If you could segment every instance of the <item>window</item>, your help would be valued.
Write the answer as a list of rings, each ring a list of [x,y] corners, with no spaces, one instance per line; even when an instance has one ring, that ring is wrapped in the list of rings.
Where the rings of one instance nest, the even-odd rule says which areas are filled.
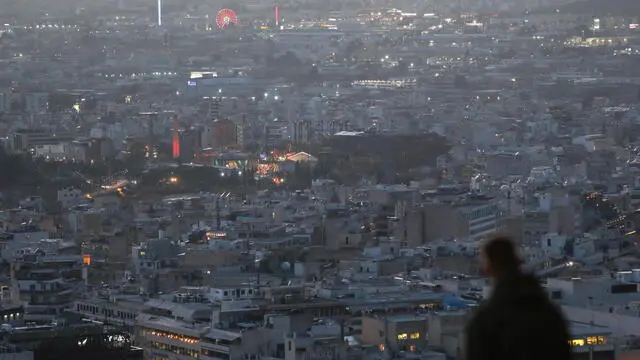
[[[382,351],[386,350],[385,349],[385,348],[384,344],[380,344],[379,346],[379,350]]]
[[[411,345],[410,347],[409,345],[409,351],[414,352],[415,352],[416,348],[415,345]]]
[[[570,345],[573,347],[577,347],[586,345],[584,339],[572,339],[571,341],[570,339]]]
[[[183,335],[166,332],[161,330],[147,329],[143,331],[143,335],[150,335],[160,337],[191,344],[197,344],[200,342],[199,338],[192,337]]]
[[[292,351],[292,341],[288,341],[288,351]]]
[[[611,292],[612,294],[625,293],[635,293],[639,290],[637,284],[617,284],[611,286]]]
[[[416,333],[418,332],[410,334],[410,339],[416,340],[414,339],[420,339],[420,333]]]
[[[586,344],[589,345],[601,345],[606,344],[606,338],[603,336],[588,336],[586,339]]]
[[[230,359],[230,355],[228,353],[224,353],[219,351],[206,349],[202,349],[201,351],[202,355],[216,358],[226,360]],[[199,356],[194,356],[195,358],[199,358]]]
[[[398,334],[397,337],[398,340],[406,340],[408,338],[408,334],[406,333],[401,333],[403,334]]]

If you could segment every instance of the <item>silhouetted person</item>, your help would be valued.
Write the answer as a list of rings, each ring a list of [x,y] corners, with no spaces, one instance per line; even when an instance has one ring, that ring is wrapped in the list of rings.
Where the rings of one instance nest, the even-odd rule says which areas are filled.
[[[492,282],[492,293],[478,309],[468,326],[466,353],[467,360],[567,360],[571,358],[570,338],[565,320],[560,310],[549,300],[548,296],[535,277],[521,272],[521,260],[512,241],[506,237],[497,237],[485,243],[480,252],[483,269]]]

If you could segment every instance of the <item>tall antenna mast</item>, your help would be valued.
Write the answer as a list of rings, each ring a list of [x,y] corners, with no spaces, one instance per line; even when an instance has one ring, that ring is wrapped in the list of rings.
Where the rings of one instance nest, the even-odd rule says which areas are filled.
[[[178,116],[174,114],[173,125],[173,130],[172,136],[173,134],[172,143],[172,152],[173,158],[177,160],[178,159],[180,158],[180,138],[179,127]]]
[[[157,24],[158,26],[162,26],[162,0],[157,0]]]

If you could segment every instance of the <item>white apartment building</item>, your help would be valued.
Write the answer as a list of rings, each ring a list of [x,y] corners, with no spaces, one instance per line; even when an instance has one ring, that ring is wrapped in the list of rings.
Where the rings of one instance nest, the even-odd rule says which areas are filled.
[[[70,307],[77,296],[82,293],[83,286],[87,276],[87,268],[84,264],[82,255],[68,255],[48,254],[41,249],[32,249],[13,261],[11,266],[12,278],[12,288],[18,293],[12,298],[21,300],[25,307],[25,320],[47,322],[52,321],[66,309]]]

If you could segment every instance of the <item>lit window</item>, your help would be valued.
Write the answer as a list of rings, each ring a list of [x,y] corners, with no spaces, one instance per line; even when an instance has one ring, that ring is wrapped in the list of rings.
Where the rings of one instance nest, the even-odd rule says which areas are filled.
[[[397,337],[398,340],[406,340],[408,338],[408,334],[406,333],[401,333],[403,334],[398,334]]]
[[[145,333],[155,336],[159,337],[163,337],[187,343],[194,344],[198,343],[200,339],[185,336],[171,333],[169,333],[157,330],[149,330]]]
[[[384,344],[380,344],[379,346],[379,350],[382,351],[386,350],[385,349],[385,348]]]
[[[409,351],[411,352],[415,352],[416,348],[415,345],[411,345],[410,347],[409,345]]]
[[[414,339],[420,339],[420,333],[414,333],[410,334],[410,339],[416,340]]]
[[[570,341],[570,345],[574,347],[584,346],[585,344],[585,343],[584,339],[573,339]]]
[[[586,344],[589,345],[599,345],[606,344],[607,342],[605,337],[603,336],[588,336],[586,339]]]

